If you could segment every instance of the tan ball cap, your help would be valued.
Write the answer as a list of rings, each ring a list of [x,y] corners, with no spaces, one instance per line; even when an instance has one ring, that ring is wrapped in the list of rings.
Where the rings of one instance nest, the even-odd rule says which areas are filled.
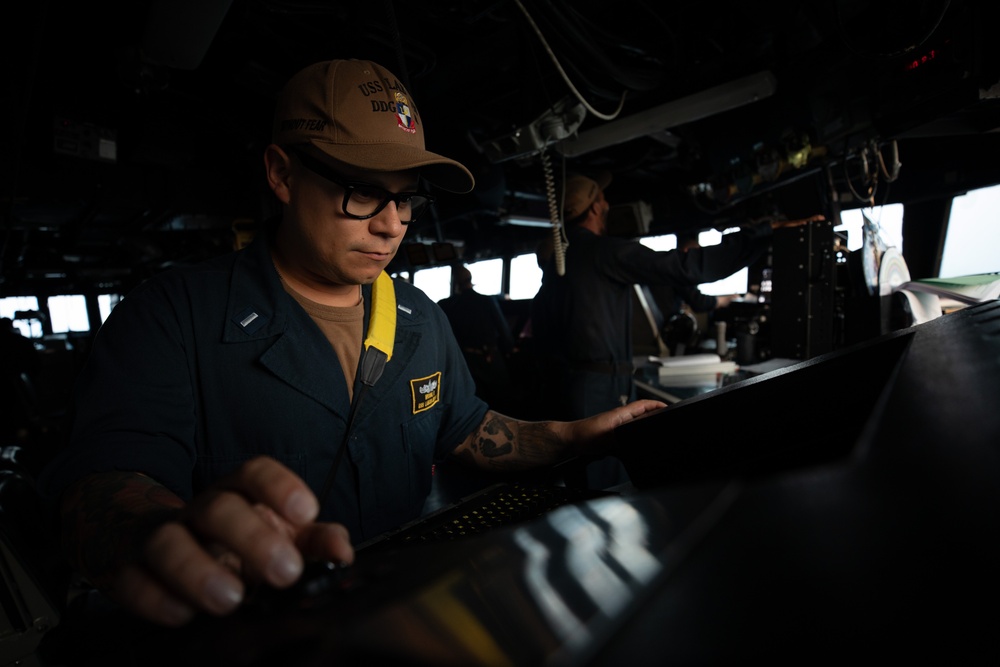
[[[474,186],[474,179],[468,169],[458,162],[426,150],[422,122],[412,99],[395,75],[376,63],[352,59],[321,62],[305,67],[289,80],[277,101],[272,141],[280,145],[310,143],[336,160],[363,169],[382,172],[418,169],[428,181],[446,190],[458,193],[470,192]]]
[[[578,173],[567,176],[564,188],[564,216],[566,220],[571,221],[582,215],[597,199],[601,191],[608,187],[613,177],[608,171],[603,171],[594,178]]]

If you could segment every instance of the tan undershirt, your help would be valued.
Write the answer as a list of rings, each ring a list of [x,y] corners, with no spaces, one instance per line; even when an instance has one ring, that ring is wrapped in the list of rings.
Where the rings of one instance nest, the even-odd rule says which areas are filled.
[[[311,300],[299,294],[282,279],[282,284],[287,292],[298,302],[317,324],[332,346],[340,362],[346,379],[349,396],[353,397],[353,386],[361,352],[363,331],[364,304],[361,299],[355,306],[343,307],[336,307],[324,305]]]

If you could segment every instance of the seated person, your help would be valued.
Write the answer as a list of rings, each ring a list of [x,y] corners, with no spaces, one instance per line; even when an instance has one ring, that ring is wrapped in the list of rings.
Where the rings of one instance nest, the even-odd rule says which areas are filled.
[[[607,453],[617,426],[664,404],[645,400],[575,422],[523,422],[496,412],[475,395],[473,381],[443,312],[422,291],[385,273],[408,227],[432,201],[419,185],[422,177],[448,191],[467,192],[475,185],[471,173],[459,163],[425,149],[422,119],[400,79],[374,62],[337,59],[308,66],[292,77],[278,99],[272,138],[263,155],[266,180],[283,211],[247,247],[196,266],[177,267],[147,280],[117,305],[99,331],[78,381],[70,443],[38,479],[43,498],[58,506],[63,542],[70,565],[114,602],[145,619],[168,626],[185,625],[199,612],[225,616],[241,606],[250,582],[285,588],[301,577],[305,560],[352,562],[355,544],[417,518],[430,489],[433,462],[451,456],[484,470],[513,471]]]

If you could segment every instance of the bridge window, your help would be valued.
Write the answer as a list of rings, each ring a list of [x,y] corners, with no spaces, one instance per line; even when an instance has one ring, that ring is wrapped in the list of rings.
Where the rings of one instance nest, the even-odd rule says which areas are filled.
[[[13,325],[18,329],[23,336],[30,338],[40,338],[44,335],[41,322],[37,317],[30,317],[29,314],[38,312],[39,306],[37,297],[31,296],[13,296],[11,297],[0,298],[0,317],[9,318],[13,321]]]
[[[510,272],[510,284],[509,295],[511,300],[531,299],[535,296],[541,284],[542,276],[542,271],[538,266],[536,253],[527,253],[512,258]]]
[[[413,275],[413,284],[424,292],[430,298],[436,302],[450,295],[451,293],[451,266],[440,266],[416,271]]]
[[[84,295],[62,295],[49,297],[47,303],[51,321],[52,333],[57,334],[71,332],[86,332],[90,330],[90,322],[87,314],[86,301]]]
[[[862,249],[864,216],[868,217],[878,228],[883,241],[887,247],[894,247],[903,252],[902,224],[903,220],[903,204],[893,204],[889,205],[841,211],[841,224],[834,227],[834,231],[847,231],[848,250],[853,251]]]
[[[984,273],[1000,272],[1000,185],[975,190],[954,198],[943,250],[940,277],[954,277]]]
[[[482,294],[489,295],[500,295],[503,291],[502,281],[503,277],[503,258],[495,258],[488,260],[478,261],[467,265],[472,277],[473,284],[476,291]]]

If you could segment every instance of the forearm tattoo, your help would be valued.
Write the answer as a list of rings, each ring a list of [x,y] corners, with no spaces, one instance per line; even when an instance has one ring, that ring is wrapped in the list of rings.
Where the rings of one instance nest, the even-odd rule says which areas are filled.
[[[469,441],[465,456],[478,466],[507,471],[524,469],[547,465],[557,462],[565,456],[567,447],[550,428],[550,422],[528,422],[516,420],[491,411]]]
[[[61,516],[63,549],[70,562],[97,587],[106,588],[122,565],[142,560],[142,548],[150,534],[167,521],[176,518],[184,504],[182,500],[154,480],[135,473],[111,472],[88,477],[69,488],[63,498]]]

